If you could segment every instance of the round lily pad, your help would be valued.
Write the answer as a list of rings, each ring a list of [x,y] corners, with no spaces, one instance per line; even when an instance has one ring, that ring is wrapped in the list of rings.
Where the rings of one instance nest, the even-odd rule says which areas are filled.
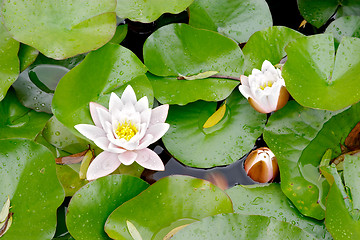
[[[119,45],[110,43],[96,51],[89,53],[83,61],[64,76],[59,83],[56,89],[52,103],[52,109],[54,114],[58,120],[72,131],[74,135],[83,136],[73,128],[74,125],[82,123],[92,124],[89,108],[89,102],[98,102],[107,108],[111,92],[114,92],[120,96],[125,87],[129,84],[133,87],[137,94],[138,99],[146,94],[151,105],[153,101],[153,93],[151,84],[145,75],[146,69],[139,59],[129,50]]]
[[[322,157],[327,149],[332,149],[334,157],[341,154],[340,144],[344,144],[344,140],[349,133],[360,120],[360,104],[356,104],[344,111],[344,110],[335,112],[305,108],[301,106],[294,101],[290,101],[284,108],[276,112],[270,117],[265,129],[264,135],[264,139],[268,146],[274,153],[277,159],[281,176],[281,187],[283,192],[293,203],[302,214],[321,220],[325,217],[325,201],[329,187],[325,179],[321,175],[318,168]]]
[[[4,1],[2,8],[2,14],[5,25],[14,38],[19,41],[35,48],[47,56],[57,59],[62,59],[93,50],[102,46],[112,38],[116,28],[116,15],[115,13],[116,1],[112,0],[95,0],[87,1],[86,4],[80,0],[47,1],[37,0],[30,0],[26,1],[20,0]]]
[[[190,17],[189,24],[195,27],[216,31],[239,42],[239,43],[246,42],[252,34],[267,27],[272,26],[272,17],[266,1],[262,0],[224,0],[220,1],[214,0],[197,0],[189,7]]]
[[[12,84],[16,79],[18,75],[20,70],[19,59],[18,60],[19,43],[11,37],[7,30],[0,20],[0,49],[3,51],[0,51],[0,102],[5,97],[8,90]]]
[[[332,35],[326,34],[320,34],[296,39],[289,44],[286,50],[288,58],[283,68],[282,74],[286,84],[287,89],[294,99],[302,105],[308,107],[335,111],[346,107],[359,101],[360,99],[360,85],[358,84],[360,80],[360,54],[355,54],[360,48],[360,38],[343,37],[335,56],[334,39]]]
[[[342,39],[342,37],[347,36],[360,38],[360,16],[345,16],[340,18],[339,18],[334,21],[327,27],[325,32],[328,33],[332,33],[338,46]]]
[[[139,195],[123,204],[114,211],[109,217],[105,225],[105,231],[112,239],[131,239],[134,234],[140,235],[142,239],[149,239],[160,240],[175,228],[187,224],[197,221],[205,217],[223,213],[228,213],[233,212],[232,204],[228,196],[224,192],[214,185],[207,181],[186,176],[177,175],[163,178],[153,184]]]
[[[226,111],[222,120],[214,126],[209,128],[204,129],[203,126],[209,117],[216,111],[217,103],[213,102],[198,101],[184,106],[171,106],[169,112],[167,121],[170,125],[170,129],[162,138],[167,150],[177,159],[184,164],[192,167],[205,168],[229,164],[236,161],[252,149],[256,140],[262,133],[266,119],[266,115],[257,112],[253,109],[245,98],[236,89],[233,94],[226,100]]]
[[[135,0],[130,1],[124,0],[117,0],[116,14],[122,18],[127,18],[133,21],[137,21],[145,23],[149,23],[154,21],[158,18],[164,13],[171,13],[176,14],[181,12],[185,10],[194,0]]]
[[[0,139],[9,138],[22,138],[35,139],[36,135],[43,129],[46,123],[51,116],[51,115],[44,113],[39,113],[25,107],[19,102],[12,88],[7,93],[7,97],[0,102]]]
[[[266,60],[270,61],[274,65],[280,62],[281,59],[286,56],[285,48],[289,42],[304,35],[296,31],[286,27],[280,26],[274,26],[272,27],[266,28],[253,34],[249,39],[242,50],[245,56],[245,75],[249,75],[254,68],[261,69],[262,63]]]
[[[268,217],[272,217],[280,221],[284,221],[296,226],[320,239],[333,239],[326,229],[324,223],[316,220],[312,218],[306,217],[299,212],[283,193],[279,184],[273,182],[272,184],[243,186],[239,185],[229,189],[226,192],[232,200],[235,213],[247,215],[259,215]]]
[[[9,195],[10,199],[10,210],[13,214],[13,222],[10,228],[2,238],[12,240],[17,240],[22,236],[26,236],[26,239],[32,240],[45,239],[51,239],[55,232],[57,219],[56,214],[57,209],[61,204],[64,199],[64,192],[56,176],[55,167],[55,161],[51,152],[45,147],[30,140],[20,139],[11,139],[7,140],[0,140],[0,180],[1,184],[0,193],[0,206]]]
[[[185,239],[189,240],[206,239],[220,240],[225,239],[272,239],[276,240],[281,239],[310,239],[314,240],[317,239],[305,231],[286,222],[281,221],[263,216],[253,215],[244,215],[233,213],[228,214],[222,214],[205,218],[198,222],[193,223],[177,232],[172,239],[177,240],[181,240]]]
[[[71,235],[76,239],[81,240],[110,239],[104,231],[104,226],[107,218],[118,206],[131,199],[147,188],[149,184],[138,178],[127,175],[120,175],[110,175],[96,180],[89,183],[80,189],[72,198],[68,208],[68,212],[66,216],[66,224]]]

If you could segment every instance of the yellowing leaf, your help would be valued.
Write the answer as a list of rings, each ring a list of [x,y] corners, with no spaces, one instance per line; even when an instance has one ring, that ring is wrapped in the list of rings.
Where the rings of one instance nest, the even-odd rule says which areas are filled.
[[[217,124],[224,116],[226,109],[226,103],[224,103],[216,112],[209,117],[205,123],[204,122],[203,128],[209,128]]]
[[[10,201],[9,197],[8,197],[0,213],[0,223],[6,222],[5,221],[7,218],[9,213],[10,205]]]
[[[142,238],[139,232],[135,226],[131,222],[127,220],[126,222],[128,230],[130,234],[134,240],[142,240]]]
[[[79,178],[81,179],[85,179],[86,177],[86,173],[92,159],[94,158],[93,153],[91,150],[88,150],[84,156],[82,161],[81,164],[79,174]]]
[[[302,26],[302,28],[305,28],[305,26],[307,22],[305,19],[301,22],[301,23],[298,28],[299,30]]]
[[[201,73],[191,76],[186,76],[180,75],[180,78],[177,79],[193,80],[204,79],[214,75],[218,73],[218,71],[207,71],[202,73]]]
[[[169,240],[179,231],[185,227],[189,225],[190,224],[186,224],[175,228],[168,233],[163,239],[164,240]]]

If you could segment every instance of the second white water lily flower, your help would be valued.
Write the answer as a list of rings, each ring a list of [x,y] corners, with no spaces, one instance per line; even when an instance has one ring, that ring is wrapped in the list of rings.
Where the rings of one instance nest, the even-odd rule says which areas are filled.
[[[91,116],[95,125],[83,124],[79,124],[75,126],[78,131],[93,142],[104,151],[97,156],[91,163],[86,174],[87,179],[91,180],[108,175],[117,169],[121,164],[130,165],[135,161],[140,165],[148,169],[161,171],[164,170],[164,166],[158,155],[147,147],[161,138],[166,133],[169,128],[169,124],[165,123],[169,107],[169,105],[162,105],[153,109],[149,108],[148,100],[146,96],[137,101],[136,94],[129,84],[123,93],[121,99],[114,93],[111,93],[108,109],[99,104],[92,102],[90,104],[90,110]]]
[[[261,71],[257,69],[253,69],[252,74],[247,77],[243,75],[240,77],[241,83],[239,89],[243,96],[248,99],[251,106],[256,110],[261,113],[269,113],[280,109],[285,106],[289,98],[289,94],[285,87],[285,82],[281,75],[281,70],[274,67],[269,61],[265,60],[262,65]]]

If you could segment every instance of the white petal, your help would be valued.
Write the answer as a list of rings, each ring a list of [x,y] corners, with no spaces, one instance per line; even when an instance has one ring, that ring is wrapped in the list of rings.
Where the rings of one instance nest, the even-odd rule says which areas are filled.
[[[150,134],[146,134],[148,135],[144,135],[146,136],[140,140],[139,145],[136,149],[140,149],[138,150],[142,149],[147,148],[150,144],[154,142],[153,139],[155,138]]]
[[[106,112],[108,112],[108,109],[107,109],[103,106],[99,104],[94,102],[90,102],[89,105],[90,112],[92,119],[94,123],[97,127],[101,127],[101,123],[99,118],[97,108],[101,109]]]
[[[129,103],[129,102],[133,104],[134,105],[136,104],[137,100],[136,95],[132,87],[130,86],[132,85],[128,85],[125,89],[121,97],[121,102],[122,100],[123,104]]]
[[[119,147],[123,148],[127,150],[133,150],[137,148],[139,144],[138,142],[133,142],[129,141],[129,142],[124,139],[119,139],[109,138],[110,142]]]
[[[101,108],[97,108],[96,110],[98,118],[100,123],[100,127],[102,127],[105,131],[106,129],[106,122],[111,122],[110,114],[109,111],[105,110]]]
[[[117,154],[112,153],[105,151],[104,151],[98,155],[91,163],[87,171],[87,179],[89,180],[93,180],[107,175],[111,173],[117,169],[120,165],[121,164],[119,160],[118,159]]]
[[[123,104],[119,97],[114,93],[112,92],[110,97],[109,106],[109,112],[113,112],[115,108],[116,109],[121,111],[123,107]]]
[[[137,163],[145,168],[158,171],[163,171],[165,168],[162,161],[158,155],[154,152],[151,150],[147,148],[135,152],[137,153],[137,157],[135,160]]]
[[[135,105],[135,107],[136,111],[140,112],[140,113],[146,110],[147,109],[149,109],[149,102],[147,96],[145,96],[141,98]]]
[[[85,124],[79,124],[74,126],[77,131],[78,131],[87,138],[91,140],[94,140],[100,137],[105,137],[105,133],[103,129],[93,125]]]
[[[164,123],[166,119],[168,114],[169,106],[168,104],[164,104],[164,105],[159,106],[153,109],[152,110],[150,121],[150,125],[152,125],[158,123]]]
[[[250,87],[249,86],[249,80],[247,76],[243,75],[240,76],[241,85],[246,86]]]
[[[248,87],[244,85],[240,85],[239,88],[239,90],[244,97],[248,99],[250,97],[254,98],[252,95],[252,94],[249,87]]]
[[[110,142],[107,137],[102,137],[95,139],[94,142],[97,146],[104,150],[108,150],[108,146],[110,143]]]
[[[266,71],[275,71],[275,67],[267,60],[265,60],[262,65],[261,71],[264,73]]]
[[[152,113],[152,108],[151,110],[150,108],[146,110],[141,113],[141,123],[145,123],[146,124],[145,127],[147,128],[149,125]]]
[[[119,161],[125,165],[129,165],[133,163],[135,160],[137,156],[137,153],[133,151],[126,151],[126,152],[119,154],[118,157]]]
[[[146,136],[147,134],[151,134],[153,137],[152,143],[155,142],[161,138],[168,130],[170,126],[168,123],[160,123],[153,125],[148,128],[146,132]]]
[[[123,153],[127,151],[127,150],[124,149],[113,144],[114,143],[109,143],[108,146],[108,151],[115,153]]]

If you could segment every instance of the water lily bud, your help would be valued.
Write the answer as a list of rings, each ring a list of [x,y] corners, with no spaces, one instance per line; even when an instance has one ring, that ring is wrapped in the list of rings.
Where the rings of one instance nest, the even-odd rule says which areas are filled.
[[[257,182],[264,183],[271,182],[275,179],[279,172],[278,167],[277,160],[275,156],[270,149],[266,147],[262,147],[251,152],[246,159],[244,164],[245,170],[248,176]]]
[[[241,83],[239,90],[245,98],[247,98],[251,106],[257,111],[261,113],[269,113],[280,109],[285,106],[290,96],[285,86],[285,82],[281,75],[281,70],[274,67],[269,61],[265,60],[262,65],[261,71],[257,69],[252,69],[252,74],[247,77],[243,75],[240,77]]]

